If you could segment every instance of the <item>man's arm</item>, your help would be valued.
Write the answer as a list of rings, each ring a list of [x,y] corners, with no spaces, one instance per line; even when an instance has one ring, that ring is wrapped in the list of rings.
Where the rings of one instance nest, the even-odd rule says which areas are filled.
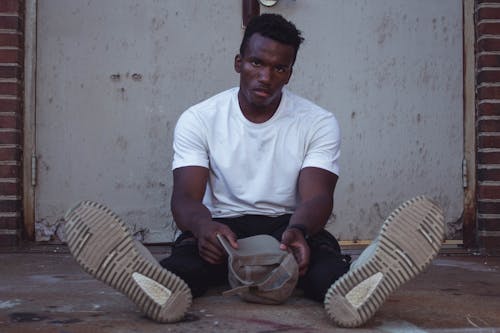
[[[304,227],[308,235],[313,235],[323,229],[327,222],[333,208],[333,196],[338,176],[331,172],[320,168],[310,167],[303,168],[299,174],[298,187],[299,202],[296,209],[289,222],[289,226],[282,236],[282,249],[290,248],[298,261],[300,274],[305,274],[309,263],[309,248],[300,227],[293,227],[298,225]]]
[[[217,234],[224,235],[233,247],[237,248],[236,236],[226,225],[213,221],[210,212],[202,202],[208,179],[209,171],[207,168],[196,166],[188,166],[174,169],[173,174],[174,185],[171,201],[171,208],[176,225],[183,231],[191,231],[198,242],[198,249],[201,257],[210,263],[215,264],[222,263],[225,257],[225,252],[216,237]]]

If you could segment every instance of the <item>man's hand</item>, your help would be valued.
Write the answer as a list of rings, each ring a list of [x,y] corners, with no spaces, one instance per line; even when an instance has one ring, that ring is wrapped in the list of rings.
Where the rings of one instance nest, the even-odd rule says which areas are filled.
[[[238,248],[237,237],[228,226],[215,221],[200,224],[198,229],[194,234],[198,242],[198,250],[201,257],[208,262],[212,264],[220,264],[224,262],[227,256],[225,251],[216,236],[219,234],[226,237],[232,247],[236,249]]]
[[[299,273],[301,276],[305,274],[308,268],[310,256],[310,249],[302,233],[299,229],[291,228],[285,230],[282,236],[280,248],[283,250],[290,250],[293,254],[298,264],[299,268]]]

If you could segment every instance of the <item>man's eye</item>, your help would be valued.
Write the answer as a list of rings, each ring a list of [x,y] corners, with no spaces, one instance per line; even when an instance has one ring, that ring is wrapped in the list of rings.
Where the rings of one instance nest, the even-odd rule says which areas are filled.
[[[252,60],[251,63],[253,66],[260,66],[261,64],[261,62],[257,60]]]
[[[286,68],[282,67],[276,67],[276,68],[275,70],[279,73],[284,73],[286,70]]]

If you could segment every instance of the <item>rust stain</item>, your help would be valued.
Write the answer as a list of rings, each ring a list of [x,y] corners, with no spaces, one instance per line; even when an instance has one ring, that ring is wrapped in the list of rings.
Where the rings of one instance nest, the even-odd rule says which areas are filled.
[[[381,22],[376,29],[376,32],[378,35],[377,43],[381,46],[383,45],[388,38],[390,38],[397,28],[397,27],[393,20],[392,15],[387,14],[383,17]]]
[[[138,81],[142,81],[143,76],[141,75],[143,74],[137,73],[133,73],[131,77],[133,79],[131,80]]]
[[[128,142],[125,137],[120,135],[116,140],[116,144],[120,149],[124,151],[127,150],[128,144]]]

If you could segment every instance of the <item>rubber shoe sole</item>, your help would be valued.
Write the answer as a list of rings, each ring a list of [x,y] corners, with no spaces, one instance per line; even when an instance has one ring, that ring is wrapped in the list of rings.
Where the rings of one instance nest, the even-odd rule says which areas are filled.
[[[192,296],[189,288],[184,281],[158,264],[154,258],[141,244],[134,240],[127,227],[118,216],[105,206],[91,201],[82,201],[66,213],[65,217],[66,223],[65,230],[68,246],[72,255],[85,271],[101,281],[121,292],[134,302],[147,317],[159,322],[175,322],[181,320],[192,303]]]
[[[400,286],[414,277],[424,270],[438,253],[444,238],[444,219],[440,208],[426,197],[420,196],[405,202],[387,218],[376,241],[376,245],[368,259],[352,269],[335,282],[326,293],[324,304],[328,316],[333,320],[336,325],[343,327],[358,327],[370,319],[384,302],[388,296]]]

